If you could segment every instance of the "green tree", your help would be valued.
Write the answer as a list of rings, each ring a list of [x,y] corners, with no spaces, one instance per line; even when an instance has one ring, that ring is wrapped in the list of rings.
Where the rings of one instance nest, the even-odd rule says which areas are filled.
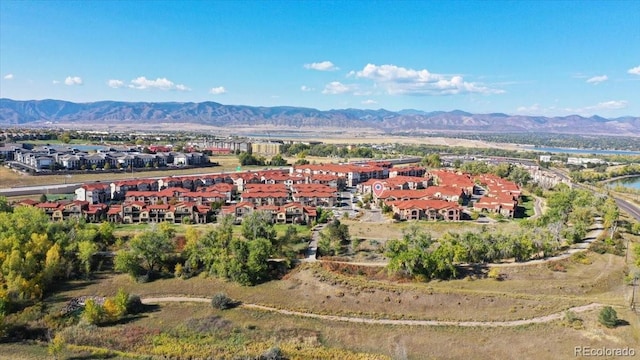
[[[174,245],[171,239],[165,234],[154,228],[137,235],[130,241],[128,250],[121,250],[117,252],[114,261],[114,266],[117,271],[128,273],[133,277],[140,276],[142,272],[146,272],[147,276],[152,276],[154,272],[159,270],[163,263],[174,252]]]
[[[320,234],[320,238],[318,248],[320,255],[331,256],[345,253],[348,245],[350,241],[350,237],[348,228],[345,224],[341,224],[338,219],[335,219],[327,225]]]
[[[114,268],[116,271],[129,274],[133,278],[135,278],[141,274],[143,270],[136,255],[132,251],[120,250],[116,254],[114,261]]]
[[[270,161],[270,165],[275,166],[284,166],[288,165],[287,161],[285,159],[284,160],[280,154],[275,154]]]
[[[70,132],[65,132],[59,135],[59,140],[64,143],[67,144],[69,144],[71,141],[71,136]]]
[[[65,347],[65,338],[61,335],[63,334],[57,333],[49,343],[47,350],[48,354],[52,356],[53,356],[54,359],[58,359],[59,355],[61,354]]]
[[[438,153],[434,153],[428,155],[423,158],[422,163],[427,166],[433,168],[437,168],[441,167],[442,163],[440,156]]]
[[[263,238],[273,242],[276,237],[276,232],[272,224],[272,217],[271,213],[264,211],[254,211],[243,218],[242,225],[242,235],[248,240],[254,240],[258,238]]]
[[[0,196],[0,212],[11,212],[13,211],[13,207],[9,204],[7,198],[3,196]]]
[[[93,241],[87,240],[78,243],[78,258],[83,269],[85,276],[89,276],[91,272],[91,268],[93,256],[97,251],[98,249],[97,245]]]
[[[86,321],[87,323],[95,325],[103,321],[104,315],[104,311],[103,307],[92,299],[85,300],[85,305],[84,310],[82,315],[82,319]]]
[[[617,312],[610,306],[605,306],[600,312],[598,318],[599,322],[609,328],[613,328],[616,327],[617,323],[618,323]]]

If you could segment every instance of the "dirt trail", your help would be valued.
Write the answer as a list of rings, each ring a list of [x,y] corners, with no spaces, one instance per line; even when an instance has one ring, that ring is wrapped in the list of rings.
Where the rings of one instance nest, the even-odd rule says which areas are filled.
[[[449,326],[472,327],[511,327],[532,324],[549,322],[562,319],[565,315],[565,311],[551,314],[544,316],[527,319],[507,321],[450,321],[426,320],[377,319],[354,317],[317,314],[280,309],[256,304],[242,304],[239,306],[249,309],[259,310],[273,312],[285,315],[306,317],[324,320],[357,323],[388,325],[429,326]],[[208,303],[212,300],[205,298],[178,297],[165,297],[145,298],[141,300],[143,304],[154,304],[166,302],[193,302]],[[596,309],[603,305],[596,303],[574,307],[565,310],[578,313]]]

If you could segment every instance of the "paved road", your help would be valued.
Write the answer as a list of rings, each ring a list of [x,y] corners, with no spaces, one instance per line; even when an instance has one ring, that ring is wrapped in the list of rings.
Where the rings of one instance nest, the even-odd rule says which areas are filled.
[[[317,256],[318,242],[320,238],[320,233],[324,228],[327,224],[317,224],[311,231],[311,240],[308,247],[305,258],[301,261],[308,262],[313,262],[317,261]]]
[[[70,193],[82,185],[82,183],[76,183],[72,184],[67,184],[47,185],[26,187],[4,188],[0,189],[0,196],[18,196],[23,195],[46,194],[57,194]]]
[[[640,210],[634,205],[626,200],[614,197],[615,200],[619,208],[620,208],[625,211],[634,218],[638,221],[640,221]]]
[[[507,321],[450,321],[428,320],[409,320],[387,319],[376,319],[356,317],[327,315],[281,309],[255,304],[240,304],[240,306],[247,309],[258,310],[273,312],[285,315],[312,318],[324,320],[343,322],[388,325],[423,326],[448,326],[471,327],[509,327],[520,326],[529,324],[544,323],[564,319],[567,310],[577,313],[584,312],[596,309],[602,306],[602,304],[594,303],[586,305],[569,308],[564,311],[543,316],[527,319]],[[187,302],[210,303],[212,299],[206,298],[200,298],[175,296],[173,297],[161,297],[145,298],[141,299],[143,304],[156,304],[166,302]]]

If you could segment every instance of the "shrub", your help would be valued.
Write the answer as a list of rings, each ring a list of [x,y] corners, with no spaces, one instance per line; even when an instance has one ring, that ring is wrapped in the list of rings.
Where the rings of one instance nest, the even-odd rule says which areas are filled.
[[[278,360],[285,359],[284,355],[279,347],[272,347],[260,355],[259,359],[262,360]]]
[[[220,330],[229,330],[233,324],[231,322],[222,318],[218,316],[209,316],[204,318],[196,318],[190,319],[186,321],[185,325],[189,330],[200,333],[213,333]]]
[[[502,280],[502,275],[500,272],[499,268],[495,267],[494,267],[490,269],[487,275],[489,278],[497,280]]]
[[[132,314],[136,314],[141,312],[144,310],[144,306],[141,301],[140,297],[137,295],[130,295],[127,300],[126,307],[127,313]]]
[[[229,309],[229,308],[233,307],[233,301],[224,293],[218,293],[213,296],[211,303],[212,307],[216,309],[223,310]]]
[[[99,323],[103,320],[104,314],[104,308],[93,300],[88,298],[85,303],[85,307],[82,315],[82,319],[88,323],[94,325]]]
[[[49,343],[48,348],[47,350],[49,355],[53,356],[54,359],[58,359],[58,356],[61,354],[65,347],[65,341],[64,337],[60,334],[56,334],[53,338]]]
[[[583,320],[577,316],[575,312],[571,311],[566,311],[565,314],[565,320],[566,324],[576,329],[579,329],[583,327]]]
[[[183,265],[179,263],[178,262],[175,266],[174,271],[174,277],[178,278],[182,278],[182,277],[184,274]]]
[[[616,311],[610,306],[605,306],[600,312],[598,318],[599,322],[609,328],[614,328],[617,324],[618,320]]]

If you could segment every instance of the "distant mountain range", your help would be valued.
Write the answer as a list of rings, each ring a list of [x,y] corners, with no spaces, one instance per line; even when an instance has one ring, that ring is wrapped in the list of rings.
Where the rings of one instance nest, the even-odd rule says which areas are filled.
[[[37,100],[19,101],[3,98],[0,102],[0,126],[27,126],[45,122],[96,124],[103,126],[110,123],[152,124],[157,123],[191,123],[230,128],[239,127],[266,126],[312,130],[316,128],[375,129],[389,133],[417,133],[451,131],[518,133],[526,132],[549,133],[640,136],[640,117],[624,117],[608,119],[597,116],[585,117],[576,115],[557,117],[511,115],[501,113],[473,114],[458,110],[446,112],[442,111],[426,112],[418,110],[404,110],[396,112],[381,109],[377,110],[345,109],[323,111],[311,108],[293,107],[258,107],[235,105],[225,105],[214,102],[191,103],[165,102],[129,102],[103,101],[88,103],[76,103],[58,100]]]

